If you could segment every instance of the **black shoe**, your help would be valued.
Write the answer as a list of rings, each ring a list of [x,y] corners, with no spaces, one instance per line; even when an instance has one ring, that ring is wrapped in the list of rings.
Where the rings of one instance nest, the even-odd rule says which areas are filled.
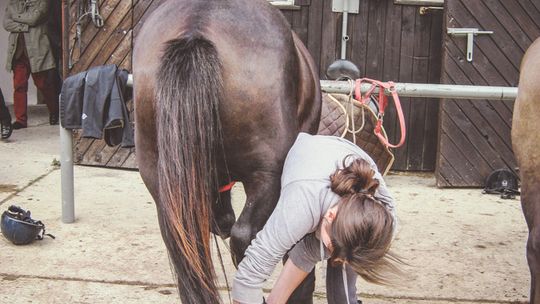
[[[59,121],[59,117],[58,113],[51,113],[49,116],[49,121],[50,125],[58,125]]]
[[[7,120],[9,121],[4,122],[0,122],[0,134],[2,139],[7,139],[11,136],[13,129],[13,125],[12,127],[11,121]]]
[[[27,126],[17,121],[16,121],[12,123],[12,128],[15,130],[27,128]]]

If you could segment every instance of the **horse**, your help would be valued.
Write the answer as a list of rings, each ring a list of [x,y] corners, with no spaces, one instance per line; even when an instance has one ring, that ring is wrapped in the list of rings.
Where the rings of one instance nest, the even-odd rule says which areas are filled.
[[[529,231],[526,249],[526,254],[531,276],[530,303],[540,304],[540,190],[538,186],[540,182],[540,135],[538,131],[540,127],[540,89],[537,84],[540,80],[540,39],[537,39],[527,50],[522,60],[518,89],[518,95],[514,107],[511,136],[513,150],[518,164],[521,183],[521,205]]]
[[[281,13],[264,0],[166,0],[151,14],[142,26],[135,42],[133,57],[134,99],[136,156],[141,177],[155,202],[161,234],[167,249],[182,303],[220,303],[211,256],[210,231],[218,232],[224,238],[230,235],[230,245],[234,262],[238,264],[254,235],[263,227],[278,201],[280,190],[280,178],[285,157],[299,132],[316,133],[321,109],[321,93],[317,69],[309,53]],[[218,188],[237,180],[243,183],[247,198],[243,210],[236,221],[230,202],[230,192],[219,193]]]

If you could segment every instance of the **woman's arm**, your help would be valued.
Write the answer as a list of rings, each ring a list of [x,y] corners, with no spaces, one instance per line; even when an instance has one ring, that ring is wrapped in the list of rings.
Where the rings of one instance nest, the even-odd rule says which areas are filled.
[[[28,25],[18,22],[14,21],[12,17],[12,10],[9,4],[6,8],[3,22],[3,26],[6,31],[13,33],[23,32],[27,32],[28,30]]]
[[[49,4],[48,0],[37,0],[27,7],[24,13],[20,14],[13,14],[12,16],[13,20],[17,22],[26,24],[32,27],[44,22],[48,16]]]
[[[280,275],[269,296],[267,302],[269,304],[277,304],[286,303],[286,302],[292,293],[300,284],[307,276],[309,273],[304,271],[296,266],[290,258],[285,264]]]
[[[290,249],[307,234],[315,230],[321,217],[320,204],[317,205],[318,195],[314,194],[318,191],[320,184],[313,188],[310,181],[295,185],[291,184],[283,189],[277,206],[262,230],[258,234],[246,251],[245,257],[240,264],[233,283],[232,298],[240,303],[262,303],[262,287],[264,283],[272,273],[275,267]]]

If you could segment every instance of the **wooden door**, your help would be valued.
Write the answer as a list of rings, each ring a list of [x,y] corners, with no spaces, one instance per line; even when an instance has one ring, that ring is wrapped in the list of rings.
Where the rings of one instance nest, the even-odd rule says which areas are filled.
[[[445,34],[443,53],[442,83],[452,84],[503,86],[518,86],[519,66],[524,53],[528,47],[540,34],[540,1],[522,0],[513,1],[501,0],[480,0],[476,1],[456,0],[445,0],[445,33],[447,28],[477,28],[481,30],[493,31],[493,35],[479,35],[474,38],[473,60],[469,63],[466,58],[466,37],[455,37]],[[436,174],[437,186],[442,187],[482,187],[487,176],[494,170],[501,168],[515,169],[516,164],[512,150],[510,137],[513,101],[467,100],[455,100],[447,99],[442,101],[439,116],[439,144]]]
[[[400,5],[391,0],[360,0],[359,14],[350,14],[348,20],[348,32],[350,39],[347,45],[347,58],[357,64],[362,76],[386,81],[428,83],[438,83],[440,79],[443,16],[441,10],[430,10],[425,14],[421,14],[418,5]],[[325,73],[328,66],[340,57],[342,20],[342,14],[332,12],[332,0],[295,0],[300,10],[282,11],[294,30],[306,45],[319,68],[321,79],[325,79]],[[436,160],[439,101],[435,99],[417,98],[403,98],[402,103],[405,116],[408,135],[405,145],[394,151],[396,158],[392,169],[403,171],[435,171]],[[386,112],[384,125],[391,142],[395,143],[399,141],[400,133],[395,107],[390,106]]]

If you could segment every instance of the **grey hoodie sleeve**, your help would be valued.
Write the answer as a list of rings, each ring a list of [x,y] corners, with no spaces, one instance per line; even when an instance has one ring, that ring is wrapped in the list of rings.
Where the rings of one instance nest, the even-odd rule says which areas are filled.
[[[263,295],[262,287],[284,255],[289,250],[307,234],[315,230],[319,223],[322,214],[320,200],[316,189],[320,189],[322,182],[316,181],[302,181],[292,183],[283,188],[278,204],[263,229],[257,235],[248,248],[244,258],[240,264],[233,283],[232,296],[234,300],[244,304],[261,304]]]

